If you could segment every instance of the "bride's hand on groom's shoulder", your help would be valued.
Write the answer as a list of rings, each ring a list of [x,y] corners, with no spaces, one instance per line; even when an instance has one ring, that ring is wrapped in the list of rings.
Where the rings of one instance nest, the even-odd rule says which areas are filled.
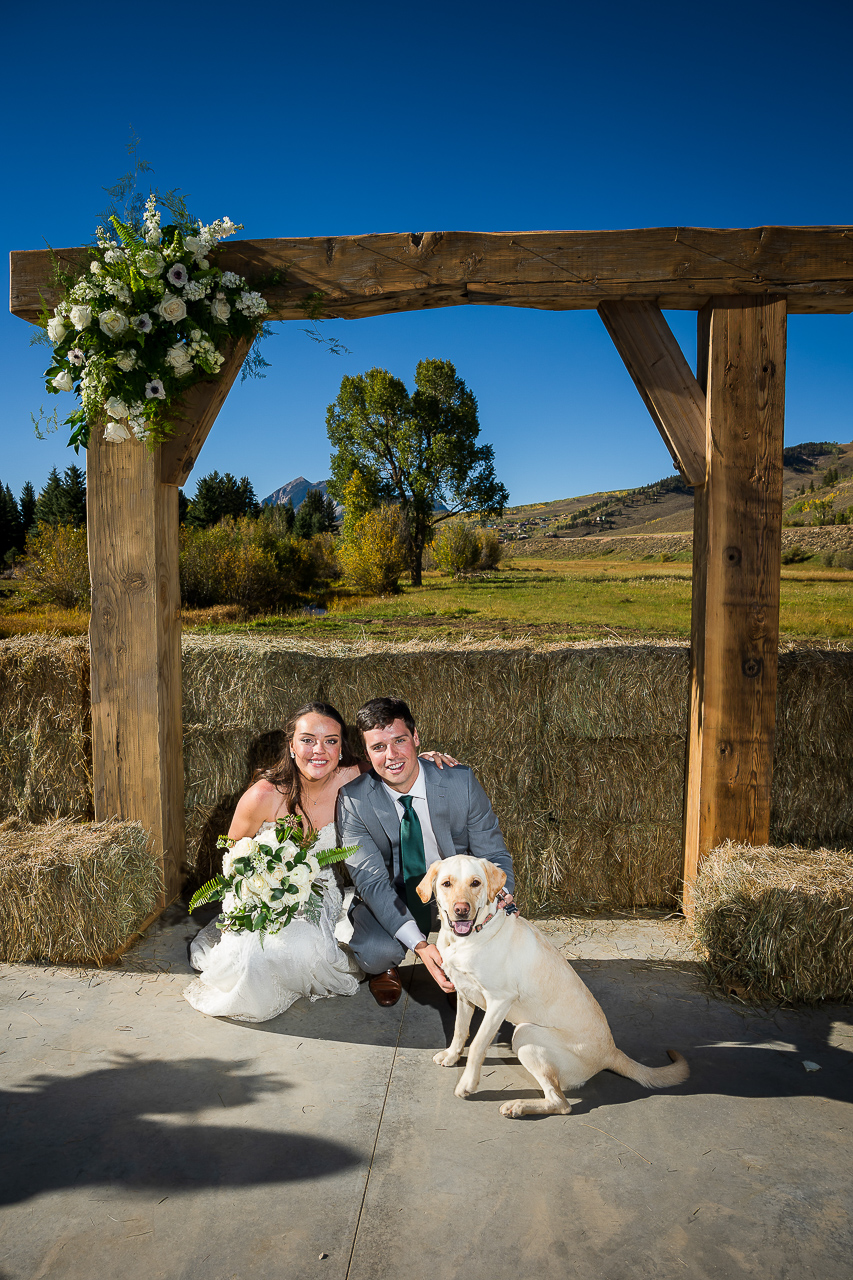
[[[419,753],[419,758],[429,760],[441,770],[446,764],[450,767],[455,767],[461,763],[453,757],[446,753],[436,750],[424,751]]]

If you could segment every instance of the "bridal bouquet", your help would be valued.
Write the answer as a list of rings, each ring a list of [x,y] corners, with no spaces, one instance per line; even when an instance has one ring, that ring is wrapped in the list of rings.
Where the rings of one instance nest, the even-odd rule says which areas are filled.
[[[225,849],[222,874],[211,880],[194,894],[188,910],[221,898],[223,920],[218,927],[235,932],[241,931],[276,933],[287,926],[302,907],[303,917],[315,924],[319,923],[323,893],[322,886],[317,883],[322,869],[355,853],[355,846],[311,852],[319,834],[315,830],[304,834],[297,818],[290,817],[277,822],[274,830],[262,832],[257,838],[246,837],[236,840],[221,837],[217,846]]]
[[[87,269],[77,278],[54,265],[63,295],[52,316],[45,309],[40,322],[54,348],[52,364],[44,373],[48,392],[76,391],[83,405],[64,422],[71,427],[70,445],[86,447],[93,422],[106,420],[104,439],[117,444],[134,436],[152,446],[168,438],[175,430],[170,418],[173,403],[194,383],[220,374],[227,342],[236,337],[257,337],[269,308],[261,294],[248,288],[246,280],[235,272],[221,270],[209,259],[220,241],[240,228],[227,217],[207,225],[191,222],[182,205],[177,212],[178,221],[161,229],[156,196],[150,196],[138,228],[111,216],[112,233],[99,226]]]

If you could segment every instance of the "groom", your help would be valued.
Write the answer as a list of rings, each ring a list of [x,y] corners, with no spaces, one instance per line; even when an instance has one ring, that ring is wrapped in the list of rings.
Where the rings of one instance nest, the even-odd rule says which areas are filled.
[[[357,712],[356,723],[363,737],[372,770],[343,787],[339,794],[338,825],[340,845],[358,845],[358,850],[347,862],[357,894],[349,914],[355,931],[349,945],[360,966],[369,976],[370,991],[381,1006],[393,1006],[403,990],[397,967],[409,948],[416,951],[439,986],[448,993],[455,989],[442,970],[439,949],[426,940],[432,926],[430,907],[422,905],[415,892],[428,866],[438,859],[464,853],[490,860],[507,873],[506,892],[510,896],[514,886],[512,862],[489,801],[470,769],[465,766],[441,769],[418,757],[419,739],[409,707],[404,701],[385,697],[369,701]]]

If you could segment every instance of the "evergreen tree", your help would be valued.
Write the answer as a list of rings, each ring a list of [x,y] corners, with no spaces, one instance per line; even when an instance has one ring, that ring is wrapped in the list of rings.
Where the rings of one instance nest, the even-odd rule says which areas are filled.
[[[0,483],[0,563],[5,563],[13,557],[14,553],[20,549],[21,526],[18,505],[9,486],[4,487]]]
[[[37,499],[32,482],[26,481],[22,488],[19,501],[22,535],[22,550],[26,535],[34,525]]]
[[[260,510],[251,482],[245,476],[238,480],[229,472],[222,475],[215,471],[199,479],[194,497],[187,513],[185,523],[192,527],[211,527],[224,518],[236,519],[243,516],[257,517]]]
[[[36,504],[34,515],[34,524],[44,523],[53,526],[57,526],[62,523],[61,515],[62,497],[62,481],[55,466],[51,471],[46,484],[39,494]]]
[[[76,528],[84,527],[86,523],[86,487],[85,474],[80,467],[72,463],[65,471],[61,487],[61,498],[59,504],[61,515],[60,523]]]
[[[336,523],[335,516],[335,503],[318,489],[313,489],[308,491],[296,514],[293,531],[297,537],[306,538],[315,534],[334,531]]]
[[[178,494],[179,518],[179,525],[186,524],[190,504],[189,500],[181,487]]]

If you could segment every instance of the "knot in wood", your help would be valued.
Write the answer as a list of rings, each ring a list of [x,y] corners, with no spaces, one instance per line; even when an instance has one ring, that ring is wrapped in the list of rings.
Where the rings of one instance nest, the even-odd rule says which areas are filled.
[[[732,754],[732,743],[725,741],[720,741],[718,745],[718,752],[721,757],[725,757]]]
[[[146,585],[146,579],[145,575],[139,572],[126,574],[122,581],[126,590],[131,591],[143,590]]]
[[[749,678],[755,678],[760,674],[763,668],[763,663],[762,659],[754,657],[747,657],[742,664],[742,671],[745,676]]]
[[[733,546],[727,546],[724,551],[724,561],[730,566],[734,567],[741,563],[742,555],[740,548]]]

